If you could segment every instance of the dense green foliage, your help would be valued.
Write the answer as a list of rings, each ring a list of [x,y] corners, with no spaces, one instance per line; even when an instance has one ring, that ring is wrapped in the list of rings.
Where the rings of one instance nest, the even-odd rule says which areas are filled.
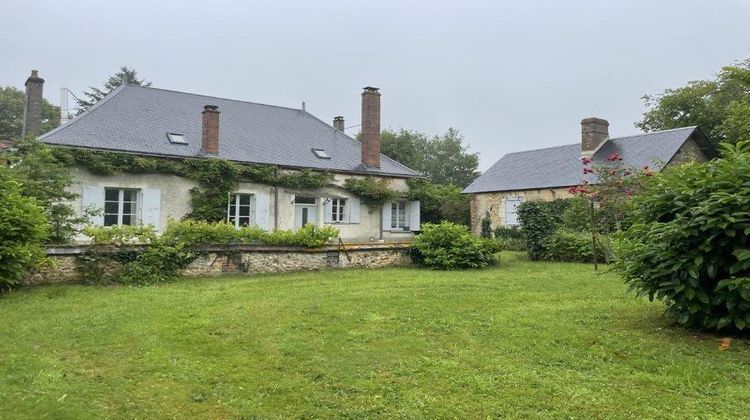
[[[0,289],[6,289],[19,283],[30,269],[34,268],[37,263],[44,257],[44,251],[42,245],[48,234],[48,226],[43,210],[33,198],[23,196],[20,183],[15,180],[10,171],[5,165],[0,164]]]
[[[83,215],[78,214],[69,202],[78,196],[70,192],[66,188],[74,181],[69,167],[56,159],[53,149],[33,138],[29,137],[15,142],[15,151],[6,155],[10,162],[12,175],[21,183],[21,191],[24,196],[36,198],[37,202],[44,210],[50,227],[47,242],[58,244],[70,243],[79,230],[81,225],[88,221],[89,214],[85,208]]]
[[[491,219],[489,213],[487,213],[484,218],[482,218],[480,225],[480,237],[487,239],[491,239],[493,234],[492,229],[492,224]]]
[[[518,206],[518,218],[521,225],[529,256],[533,260],[539,260],[544,258],[545,254],[544,240],[555,232],[562,222],[562,217],[570,201],[562,199],[557,199],[552,201],[525,201]]]
[[[435,184],[425,179],[417,179],[406,180],[409,187],[409,196],[411,200],[416,200],[420,201],[420,209],[421,221],[424,223],[438,223],[442,221],[449,221],[455,223],[468,225],[470,216],[469,207],[469,196],[461,193],[461,189],[451,184],[445,185]]]
[[[515,253],[503,253],[501,268],[447,272],[415,269],[345,270],[196,279],[146,288],[116,287],[48,286],[31,288],[4,296],[0,302],[0,403],[5,419],[181,418],[557,418],[590,419],[629,418],[745,418],[749,411],[750,339],[733,338],[727,351],[719,351],[720,338],[667,327],[660,305],[629,298],[613,273],[594,273],[587,265],[529,262]]]
[[[593,262],[595,256],[592,247],[592,237],[590,233],[578,231],[573,231],[562,228],[559,228],[542,240],[542,245],[544,250],[543,259],[555,261],[580,262]],[[596,249],[596,261],[604,261],[606,257],[602,247],[598,246]]]
[[[136,285],[158,284],[176,279],[180,269],[185,267],[201,253],[199,245],[223,245],[258,244],[305,247],[312,248],[322,246],[330,242],[338,236],[338,230],[330,226],[318,227],[311,224],[296,230],[277,230],[268,232],[256,227],[242,227],[238,229],[233,225],[222,222],[216,223],[192,220],[170,222],[164,234],[158,236],[150,226],[113,226],[109,227],[87,226],[83,231],[93,245],[79,260],[79,270],[85,283],[95,284],[116,283]]]
[[[750,137],[750,59],[733,65],[724,67],[713,80],[690,81],[684,88],[668,89],[659,94],[644,96],[648,110],[636,125],[646,131],[662,130],[696,125],[702,128],[711,139],[733,143]]]
[[[391,201],[404,196],[404,194],[392,188],[389,179],[378,179],[371,176],[360,178],[349,178],[345,180],[344,187],[351,192],[362,198],[363,202],[370,205],[381,205],[387,201]]]
[[[750,323],[750,141],[741,141],[735,146],[723,144],[723,157],[704,164],[689,164],[670,169],[656,176],[636,198],[635,204],[638,210],[631,215],[631,226],[622,234],[619,252],[618,268],[622,271],[628,284],[641,295],[665,301],[670,314],[682,325],[711,329],[733,328],[746,329]]]
[[[102,89],[91,87],[82,94],[88,99],[80,99],[76,98],[80,113],[86,110],[102,99],[117,88],[122,85],[123,81],[130,85],[145,86],[151,86],[152,83],[141,78],[138,78],[136,70],[123,65],[119,71],[109,77],[107,81],[103,85]]]
[[[17,88],[10,86],[0,86],[0,140],[13,139],[21,138],[24,115],[25,93]],[[42,101],[42,120],[41,131],[46,132],[57,127],[60,123],[59,108],[52,105],[44,98]]]
[[[426,267],[446,270],[451,269],[481,268],[495,263],[496,259],[493,254],[499,250],[496,246],[494,241],[480,239],[471,234],[466,226],[448,222],[442,222],[438,224],[423,223],[421,232],[414,240],[413,245],[419,252],[419,262]]]
[[[381,149],[382,153],[421,173],[432,183],[442,185],[451,184],[463,189],[478,176],[478,154],[469,152],[468,147],[459,131],[451,127],[443,135],[430,137],[423,133],[402,129],[398,131],[386,130],[381,131]]]
[[[159,157],[147,157],[124,153],[62,148],[53,149],[56,158],[67,165],[79,165],[97,174],[110,175],[125,173],[161,173],[177,175],[195,180],[199,183],[200,188],[191,189],[192,211],[187,217],[192,219],[216,222],[226,220],[227,195],[235,189],[240,181],[255,182],[291,188],[321,188],[333,180],[330,173],[305,170],[293,172],[285,171],[271,165],[242,164],[220,159],[174,159]]]
[[[526,251],[527,248],[524,234],[521,228],[515,227],[498,226],[494,229],[493,234],[495,239],[500,245],[503,250],[518,251]]]

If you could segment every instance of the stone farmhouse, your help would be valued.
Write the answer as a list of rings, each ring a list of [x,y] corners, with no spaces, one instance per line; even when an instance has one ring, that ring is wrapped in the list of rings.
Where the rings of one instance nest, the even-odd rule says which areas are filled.
[[[481,220],[489,215],[493,226],[518,226],[516,210],[518,205],[527,200],[548,200],[570,197],[569,188],[582,183],[584,174],[581,158],[588,155],[595,164],[605,164],[607,157],[616,152],[622,156],[624,165],[639,168],[646,166],[658,170],[690,161],[704,162],[716,156],[717,150],[698,127],[688,127],[615,138],[609,138],[609,122],[603,119],[594,117],[581,120],[582,134],[581,143],[506,154],[462,192],[471,195],[470,205],[472,232],[479,233]]]
[[[345,179],[368,177],[388,180],[391,189],[408,192],[407,180],[421,175],[380,153],[380,106],[381,94],[377,88],[365,87],[362,93],[362,143],[344,134],[344,117],[335,117],[333,127],[302,109],[290,108],[124,84],[68,123],[38,137],[50,146],[90,150],[122,152],[142,156],[172,158],[224,159],[243,164],[268,164],[290,173],[302,170],[331,173],[334,179],[326,187],[314,189],[294,189],[249,182],[240,182],[236,190],[227,197],[226,221],[237,226],[253,225],[266,229],[294,229],[308,224],[336,226],[342,239],[352,241],[402,240],[411,238],[420,228],[420,207],[418,201],[398,200],[372,207],[343,187]],[[137,224],[150,224],[162,232],[170,219],[179,220],[191,211],[191,189],[198,186],[197,181],[176,175],[159,173],[126,173],[108,176],[94,174],[82,167],[75,167],[72,190],[80,196],[73,205],[79,211],[92,206],[102,212],[92,222],[102,226]],[[39,134],[43,81],[34,70],[26,83],[25,133]]]

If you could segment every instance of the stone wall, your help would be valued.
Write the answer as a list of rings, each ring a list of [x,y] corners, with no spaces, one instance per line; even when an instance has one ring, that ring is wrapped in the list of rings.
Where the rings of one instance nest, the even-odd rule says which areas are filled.
[[[254,274],[320,270],[334,268],[378,268],[411,265],[410,242],[374,242],[372,243],[348,243],[341,247],[333,245],[315,249],[257,245],[219,246],[202,246],[199,250],[199,255],[180,273],[187,277],[208,277],[236,273]],[[27,284],[43,284],[76,283],[80,280],[79,259],[87,251],[87,246],[67,246],[48,249],[49,264],[27,278]]]

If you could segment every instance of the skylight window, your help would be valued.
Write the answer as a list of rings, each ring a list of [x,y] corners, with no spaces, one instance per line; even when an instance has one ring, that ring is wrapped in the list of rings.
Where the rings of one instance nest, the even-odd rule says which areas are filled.
[[[323,149],[321,149],[313,148],[312,150],[315,155],[319,158],[324,159],[331,159],[330,155]]]
[[[171,133],[167,133],[167,136],[170,143],[175,144],[187,144],[187,142],[183,134]]]

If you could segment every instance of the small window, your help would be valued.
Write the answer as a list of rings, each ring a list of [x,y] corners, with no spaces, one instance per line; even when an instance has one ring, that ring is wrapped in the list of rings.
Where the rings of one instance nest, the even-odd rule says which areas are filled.
[[[187,144],[187,142],[183,134],[171,133],[167,133],[167,137],[168,137],[170,143],[175,144]]]
[[[346,199],[337,198],[333,198],[331,201],[331,222],[345,222],[346,206]]]
[[[313,148],[312,150],[315,155],[319,158],[324,159],[329,159],[331,158],[329,154],[323,149],[321,149]]]
[[[104,217],[104,226],[129,225],[133,225],[137,224],[137,210],[138,190],[129,189],[105,188]]]
[[[313,205],[317,203],[317,201],[315,197],[301,196],[295,196],[295,204]]]
[[[228,207],[228,222],[236,227],[240,227],[251,226],[254,222],[254,196],[251,194],[245,194],[239,193],[230,196]]]
[[[409,228],[408,224],[407,209],[407,201],[399,201],[397,202],[393,202],[391,206],[391,229],[397,229],[408,230]]]

